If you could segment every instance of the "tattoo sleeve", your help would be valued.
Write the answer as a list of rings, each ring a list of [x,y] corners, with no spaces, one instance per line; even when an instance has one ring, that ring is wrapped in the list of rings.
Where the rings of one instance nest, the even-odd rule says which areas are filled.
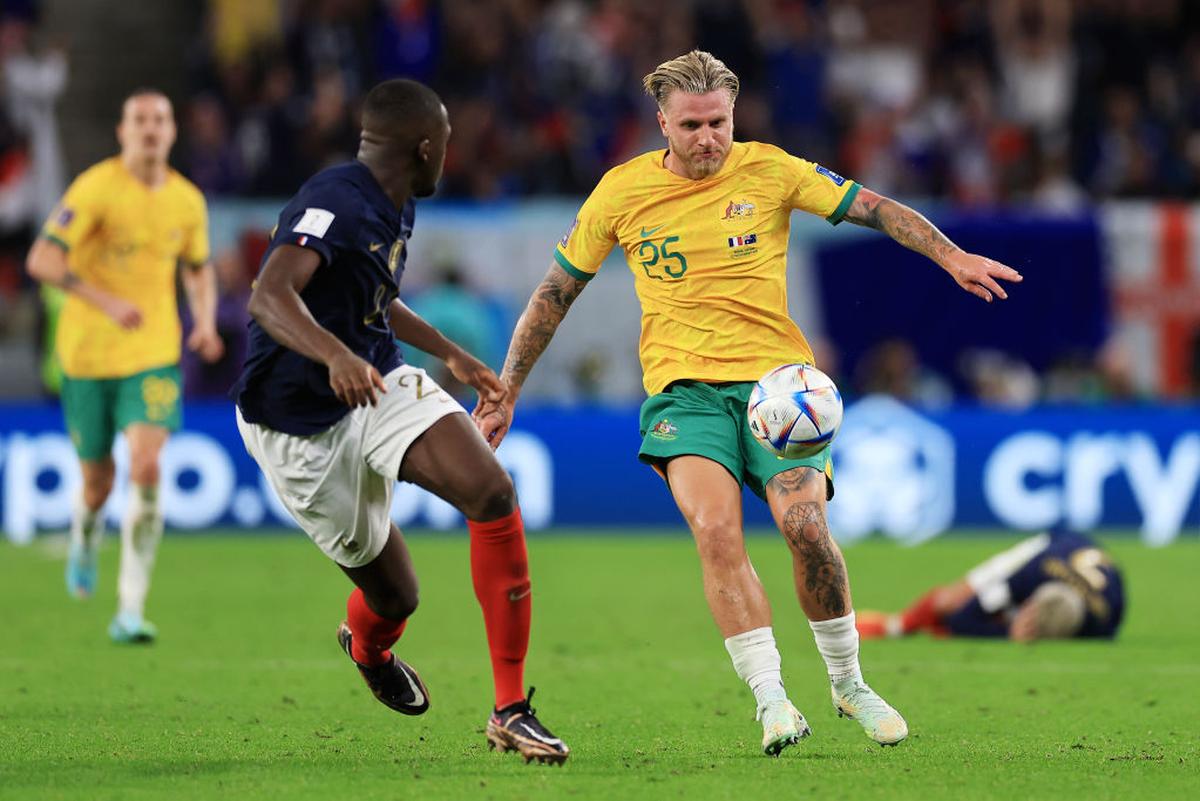
[[[573,277],[555,263],[533,294],[526,308],[517,323],[504,365],[501,377],[508,384],[519,387],[523,384],[533,366],[548,345],[561,321],[574,301],[586,286],[586,282]]]
[[[941,265],[949,255],[959,249],[945,235],[924,216],[907,206],[867,190],[862,190],[847,212],[845,219],[862,226],[875,229],[887,234],[897,242],[914,251],[922,254]]]

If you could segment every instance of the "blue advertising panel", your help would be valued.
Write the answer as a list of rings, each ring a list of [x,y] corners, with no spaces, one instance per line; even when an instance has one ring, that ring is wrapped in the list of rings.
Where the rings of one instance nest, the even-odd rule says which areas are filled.
[[[1005,527],[1028,530],[1063,522],[1080,528],[1123,527],[1139,529],[1147,543],[1163,544],[1200,526],[1200,410],[1195,407],[1045,408],[1017,414],[969,407],[925,414],[878,395],[849,406],[834,448],[837,495],[830,505],[830,523],[838,538],[850,540],[876,532],[915,543],[956,527]],[[498,454],[513,476],[528,526],[681,526],[681,520],[661,480],[635,458],[639,442],[636,409],[519,408],[516,424]],[[192,403],[186,409],[185,428],[170,439],[162,458],[164,515],[170,527],[185,529],[290,525],[290,521],[243,447],[228,403]],[[67,526],[79,478],[74,453],[55,405],[0,406],[0,526],[9,539],[27,542],[40,530],[62,530]],[[409,485],[398,485],[392,516],[400,526],[458,527],[462,518],[449,505]],[[106,513],[114,523],[121,517],[128,452],[117,441],[118,485]],[[747,525],[770,524],[765,505],[747,494]]]
[[[1041,372],[1064,358],[1095,352],[1108,333],[1110,296],[1105,281],[1101,232],[1094,216],[1058,219],[993,213],[988,216],[943,214],[937,220],[949,236],[963,248],[1007,264],[1023,274],[1023,283],[1006,285],[1008,300],[987,304],[965,293],[950,277],[922,255],[896,245],[890,238],[878,236],[820,245],[813,252],[827,337],[838,346],[843,374],[852,376],[861,360],[879,341],[900,338],[912,344],[923,364],[955,382],[960,382],[961,354],[967,349],[994,349],[1017,356]]]

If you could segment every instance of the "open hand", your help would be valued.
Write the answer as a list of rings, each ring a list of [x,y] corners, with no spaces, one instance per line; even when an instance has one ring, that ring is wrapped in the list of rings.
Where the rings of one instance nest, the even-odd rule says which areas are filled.
[[[1006,300],[1008,295],[997,279],[1017,283],[1023,281],[1023,276],[1012,268],[986,257],[959,251],[957,251],[947,258],[944,268],[964,290],[981,298],[987,302],[992,302],[993,296]]]

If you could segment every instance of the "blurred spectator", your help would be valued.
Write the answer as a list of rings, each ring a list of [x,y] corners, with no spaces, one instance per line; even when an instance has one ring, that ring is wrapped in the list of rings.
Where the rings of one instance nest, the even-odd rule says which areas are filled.
[[[54,106],[66,87],[68,65],[65,51],[57,47],[34,48],[32,40],[32,19],[19,15],[0,18],[0,67],[3,71],[4,100],[8,117],[27,142],[29,159],[27,221],[32,226],[40,225],[60,197],[65,187],[65,168]]]
[[[908,404],[926,407],[945,406],[953,400],[953,390],[945,380],[920,364],[915,349],[907,340],[896,338],[882,341],[876,345],[859,360],[855,384],[861,394],[886,394]]]
[[[825,0],[672,0],[658,5],[619,0],[512,0],[508,2],[412,0],[210,0],[207,50],[195,80],[204,163],[212,165],[215,130],[224,125],[241,167],[218,169],[220,191],[283,196],[295,190],[295,176],[352,153],[357,110],[366,87],[381,79],[405,75],[428,82],[444,96],[454,124],[442,195],[475,198],[586,193],[611,164],[662,144],[639,79],[658,63],[697,45],[711,50],[741,75],[743,88],[736,121],[738,138],[764,138],[810,159],[823,160],[885,194],[948,195],[973,206],[1027,196],[1057,211],[1074,206],[1080,186],[1098,197],[1200,192],[1200,12],[1196,4],[1169,0],[1142,3],[1058,0]]]
[[[48,216],[64,187],[64,166],[55,114],[55,102],[66,86],[67,64],[65,54],[57,48],[35,46],[34,38],[35,10],[29,3],[7,4],[0,16],[0,73],[3,96],[0,106],[0,319],[0,332],[23,317],[21,308],[16,306],[18,290],[24,282],[23,260],[37,226]]]
[[[421,317],[471,354],[495,369],[496,350],[504,346],[504,333],[497,324],[496,312],[486,299],[465,284],[463,273],[457,265],[449,264],[440,268],[437,283],[421,291],[409,302],[409,306]],[[405,361],[426,370],[442,388],[456,398],[470,397],[473,390],[455,379],[442,362],[413,347],[404,346]]]
[[[203,94],[192,100],[186,116],[186,141],[181,154],[182,168],[192,182],[207,195],[231,194],[241,189],[244,183],[239,154],[231,137],[224,110],[217,99],[213,95]]]
[[[1015,410],[1027,409],[1038,400],[1040,389],[1039,378],[1031,366],[1015,356],[995,350],[970,350],[962,353],[960,369],[971,390],[972,396],[983,405]]]

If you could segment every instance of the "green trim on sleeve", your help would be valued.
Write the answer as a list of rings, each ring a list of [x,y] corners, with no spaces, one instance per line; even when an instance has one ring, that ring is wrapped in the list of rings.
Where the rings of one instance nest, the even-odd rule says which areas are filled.
[[[852,186],[850,187],[833,213],[825,219],[833,225],[840,223],[849,209],[854,199],[863,186],[857,182],[852,182]]]
[[[580,270],[570,263],[570,261],[556,247],[554,253],[555,259],[561,268],[570,275],[578,280],[585,281],[589,281],[596,275],[593,273],[588,273]]]
[[[40,235],[41,238],[51,242],[61,247],[65,251],[70,251],[70,245],[57,236],[51,233],[43,231]]]

